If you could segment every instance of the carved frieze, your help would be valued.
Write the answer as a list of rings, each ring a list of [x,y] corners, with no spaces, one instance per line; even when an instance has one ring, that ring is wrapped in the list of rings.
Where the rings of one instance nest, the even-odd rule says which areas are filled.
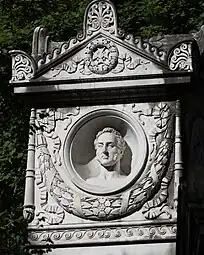
[[[157,224],[154,226],[150,224],[139,225],[129,226],[107,226],[107,228],[102,226],[98,227],[94,227],[73,229],[62,230],[60,229],[56,229],[52,231],[44,232],[40,230],[34,230],[30,229],[28,240],[31,245],[36,245],[34,244],[52,246],[53,244],[56,246],[66,243],[73,245],[77,245],[79,241],[81,245],[82,244],[93,244],[119,242],[123,242],[124,239],[127,242],[138,241],[161,240],[170,241],[175,240],[176,235],[177,231],[177,226],[175,222],[163,222],[163,224]]]

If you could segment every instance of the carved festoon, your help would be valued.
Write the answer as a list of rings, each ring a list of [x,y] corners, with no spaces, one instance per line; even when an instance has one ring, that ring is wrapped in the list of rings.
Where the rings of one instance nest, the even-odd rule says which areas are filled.
[[[43,210],[50,213],[49,196],[51,196],[58,205],[53,206],[53,210],[52,215],[56,214],[59,218],[49,222],[52,224],[59,224],[63,219],[63,213],[59,207],[68,212],[85,219],[100,220],[107,220],[120,218],[139,210],[144,206],[144,213],[145,217],[150,219],[159,217],[164,211],[160,213],[151,213],[153,207],[160,209],[165,207],[165,213],[170,206],[166,204],[168,195],[168,187],[171,180],[172,170],[168,174],[168,168],[170,161],[174,136],[172,107],[167,103],[158,103],[153,106],[146,104],[148,108],[144,111],[140,109],[140,105],[127,105],[131,109],[132,107],[132,117],[135,118],[137,136],[142,136],[137,138],[144,142],[144,147],[137,148],[137,152],[132,151],[136,156],[143,155],[143,159],[141,163],[140,176],[139,182],[134,174],[139,169],[130,169],[130,173],[124,174],[125,169],[121,172],[120,162],[124,158],[118,155],[125,154],[124,148],[121,152],[121,147],[117,144],[122,142],[114,142],[121,134],[111,127],[106,127],[101,131],[97,129],[97,142],[93,140],[91,145],[95,147],[96,156],[91,159],[85,164],[76,164],[72,162],[70,167],[62,162],[70,159],[63,143],[68,143],[68,147],[75,141],[66,140],[66,133],[73,132],[75,125],[71,120],[78,117],[79,113],[79,108],[71,109],[71,111],[63,114],[56,110],[49,109],[45,110],[41,110],[37,113],[36,126],[40,128],[37,132],[37,143],[36,158],[37,162],[36,177],[36,183],[40,192],[40,203]],[[86,177],[78,183],[78,179],[74,179],[75,189],[60,176],[59,170],[69,172],[78,171],[78,174],[93,173],[93,177]],[[64,139],[57,131],[58,125],[63,127],[64,133]],[[100,197],[95,195],[99,192],[94,190],[94,186],[99,186],[102,192]],[[160,192],[152,202],[146,202],[151,198],[152,194],[156,194],[161,188]],[[116,179],[118,184],[113,191],[107,187],[113,186]],[[87,185],[93,186],[93,191],[85,190]],[[60,156],[64,146],[64,157],[68,157],[62,160]],[[103,148],[109,144],[110,142],[112,147],[107,147],[105,153]],[[100,116],[102,108],[95,111]],[[110,175],[110,166],[113,169]],[[171,217],[172,211],[167,215]],[[80,188],[80,182],[84,184]],[[113,115],[115,110],[110,111]],[[130,187],[128,180],[132,183]],[[128,150],[135,150],[132,147]],[[119,190],[123,187],[123,191]]]

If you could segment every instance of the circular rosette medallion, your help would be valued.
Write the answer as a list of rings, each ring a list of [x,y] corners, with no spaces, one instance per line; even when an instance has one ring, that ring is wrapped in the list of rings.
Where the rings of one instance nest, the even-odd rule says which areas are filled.
[[[86,59],[86,63],[90,71],[96,74],[106,74],[110,72],[111,70],[115,68],[118,62],[118,52],[117,48],[114,44],[114,43],[109,40],[105,38],[99,38],[89,43],[86,49],[86,53],[87,57]]]
[[[145,134],[142,128],[136,119],[132,118],[123,112],[113,109],[103,109],[93,111],[81,118],[71,129],[66,138],[64,149],[64,157],[68,176],[78,188],[88,193],[98,195],[103,195],[116,194],[128,188],[140,177],[144,167],[147,155],[147,142]],[[107,206],[109,202],[104,202]],[[103,202],[99,205],[102,206]]]

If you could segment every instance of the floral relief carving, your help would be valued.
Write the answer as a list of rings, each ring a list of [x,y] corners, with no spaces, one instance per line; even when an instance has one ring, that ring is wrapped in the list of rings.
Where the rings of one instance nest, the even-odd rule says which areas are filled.
[[[168,187],[170,183],[172,176],[172,169],[162,178],[166,170],[165,169],[169,162],[172,149],[173,135],[172,129],[173,117],[170,113],[170,107],[165,103],[159,103],[153,107],[149,107],[141,111],[142,110],[137,109],[136,105],[133,105],[133,112],[137,114],[143,126],[147,125],[148,120],[151,121],[151,117],[154,120],[155,124],[151,129],[149,133],[150,149],[149,162],[155,161],[149,164],[150,171],[147,175],[141,183],[146,182],[145,186],[146,188],[152,185],[158,185],[161,181],[161,187],[158,194],[150,201],[144,204],[143,209],[143,213],[146,219],[154,219],[159,217],[160,215],[165,214],[167,218],[171,218],[174,213],[173,209],[167,204],[163,204],[166,202],[168,195]],[[137,189],[133,191],[133,197],[136,196],[141,195],[141,189]],[[155,183],[160,180],[157,184]],[[145,193],[142,195],[145,196]],[[163,138],[161,141],[161,137]],[[134,203],[134,199],[132,202]]]
[[[65,129],[66,130],[69,125],[70,125],[72,121],[71,117],[79,114],[79,107],[75,107],[75,112],[68,112],[65,114],[50,108],[42,110],[38,110],[37,113],[37,119],[36,123],[37,127],[44,131],[45,136],[51,138],[53,142],[53,149],[54,163],[59,163],[57,164],[61,165],[61,159],[59,155],[59,151],[61,147],[61,141],[59,137],[56,133],[55,130],[57,121],[62,121],[66,120]]]
[[[56,170],[54,164],[58,164],[61,165],[61,159],[59,155],[59,151],[61,146],[61,142],[59,136],[55,133],[56,125],[56,121],[67,121],[65,124],[65,130],[71,123],[71,116],[76,116],[79,112],[79,108],[77,107],[75,112],[71,112],[67,110],[67,113],[63,113],[54,109],[38,110],[37,115],[36,122],[37,138],[36,145],[37,149],[36,151],[37,161],[35,177],[36,177],[36,183],[39,189],[40,193],[40,203],[42,210],[37,212],[36,217],[36,224],[40,225],[46,223],[52,225],[59,224],[63,221],[64,217],[64,211],[61,206],[49,202],[49,194],[50,188],[49,184],[52,180],[52,175],[56,174]],[[47,136],[53,140],[53,156],[54,162],[53,164],[52,158],[48,149],[46,138]]]
[[[104,38],[100,38],[93,41],[87,46],[86,53],[86,57],[85,62],[89,69],[92,73],[100,74],[104,74],[109,72],[117,65],[118,57],[118,50],[117,48],[112,41],[109,40]]]
[[[90,35],[94,32],[100,30],[98,29],[102,29],[106,31],[109,31],[111,34],[115,32],[116,26],[115,22],[116,22],[113,8],[111,4],[106,1],[99,1],[90,6],[90,8],[88,9],[86,25],[87,34]]]
[[[169,105],[165,103],[158,103],[144,111],[138,110],[133,105],[133,113],[138,114],[144,126],[147,120],[155,123],[149,132],[151,147],[150,145],[151,152],[147,164],[147,171],[143,178],[140,182],[133,185],[131,189],[115,195],[105,195],[98,197],[94,195],[81,194],[71,189],[64,181],[57,172],[56,168],[52,162],[47,148],[46,141],[41,138],[44,144],[43,146],[38,146],[42,159],[48,161],[50,163],[46,163],[47,170],[41,165],[41,171],[45,173],[44,176],[45,180],[37,184],[40,186],[42,194],[42,203],[45,203],[46,193],[48,189],[51,195],[62,208],[69,213],[75,214],[80,217],[92,220],[106,220],[115,219],[123,217],[127,214],[135,212],[144,206],[143,213],[146,218],[156,218],[164,212],[156,215],[152,212],[151,202],[144,205],[152,195],[152,194],[158,192],[159,185],[161,184],[161,192],[159,196],[160,203],[153,202],[153,207],[158,207],[164,203],[167,196],[167,190],[170,180],[170,179],[165,178],[169,162],[172,149],[173,136],[172,127],[172,120],[173,116],[170,109]],[[46,181],[47,171],[53,171],[52,180]],[[146,116],[146,120],[142,120],[142,116]],[[41,162],[40,157],[37,161]],[[47,186],[49,182],[49,187]]]
[[[51,70],[54,71],[53,77],[57,77],[62,71],[64,71],[69,74],[73,74],[78,71],[83,75],[100,74],[114,73],[115,74],[123,72],[125,69],[130,70],[136,70],[140,66],[142,66],[144,70],[147,70],[147,67],[151,62],[138,57],[133,58],[127,53],[119,54],[119,51],[115,44],[110,40],[103,37],[96,39],[89,43],[86,49],[84,56],[80,57],[78,56],[74,57],[66,62],[65,62]]]
[[[81,200],[81,204],[84,215],[85,216],[95,216],[100,219],[104,219],[109,218],[110,215],[116,215],[120,213],[121,203],[121,202],[120,198],[116,197],[114,200],[111,196],[111,198],[103,197],[99,197],[98,199],[94,199],[82,198]]]
[[[114,36],[117,40],[119,39],[124,44],[133,46],[141,52],[149,56],[163,65],[167,64],[166,63],[166,51],[162,50],[163,43],[158,41],[163,39],[161,36],[156,42],[157,47],[151,43],[155,43],[155,38],[148,41],[144,41],[140,38],[136,38],[131,34],[126,34],[125,32],[118,28],[117,20],[117,16],[115,8],[112,2],[108,0],[101,1],[97,0],[90,3],[86,9],[84,23],[83,28],[83,32],[77,34],[76,37],[71,38],[68,42],[64,42],[59,45],[55,45],[52,50],[42,56],[37,60],[37,64],[39,69],[54,60],[59,58],[63,55],[69,52],[79,46],[79,48],[82,43],[86,43],[90,37],[101,32],[109,36]],[[64,67],[68,73],[73,73],[75,69],[79,63],[75,60],[71,59],[69,64]],[[44,47],[48,48],[48,42],[47,40]]]

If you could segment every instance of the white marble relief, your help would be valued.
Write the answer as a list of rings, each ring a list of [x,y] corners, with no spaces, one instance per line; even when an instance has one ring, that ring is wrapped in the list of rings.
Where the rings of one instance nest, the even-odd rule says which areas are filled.
[[[159,217],[163,219],[168,219],[175,216],[173,209],[167,200],[168,196],[168,190],[173,172],[168,168],[172,150],[173,135],[172,122],[173,124],[172,103],[153,103],[151,104],[134,104],[73,108],[68,110],[58,109],[39,110],[37,116],[37,125],[36,176],[37,192],[40,192],[39,199],[40,206],[36,215],[40,224],[44,218],[48,225],[59,224],[64,221],[66,212],[87,220],[109,220],[121,218],[140,210],[146,219],[155,219]]]

